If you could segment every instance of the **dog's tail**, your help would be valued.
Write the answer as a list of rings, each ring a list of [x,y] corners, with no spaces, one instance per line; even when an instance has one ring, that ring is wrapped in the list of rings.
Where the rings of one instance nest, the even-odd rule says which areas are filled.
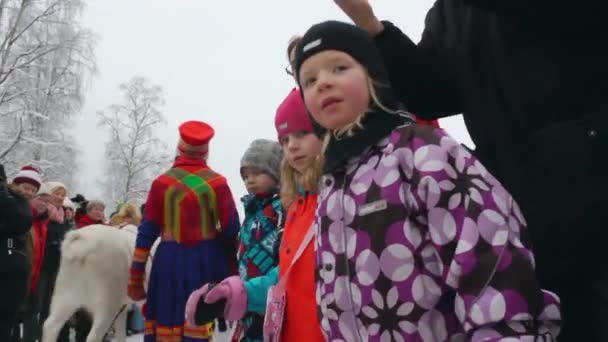
[[[62,244],[61,251],[62,255],[62,259],[70,263],[75,263],[84,264],[88,255],[95,249],[97,244],[95,240],[89,238],[79,230],[75,230],[68,233],[65,238]]]

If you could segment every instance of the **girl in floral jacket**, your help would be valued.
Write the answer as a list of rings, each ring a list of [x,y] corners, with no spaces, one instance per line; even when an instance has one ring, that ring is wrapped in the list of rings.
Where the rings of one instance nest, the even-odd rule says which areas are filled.
[[[415,124],[412,118],[392,96],[387,76],[378,53],[367,33],[351,25],[338,22],[325,22],[311,27],[297,46],[295,65],[298,81],[307,107],[317,124],[328,130],[325,140],[325,161],[316,217],[317,233],[317,273],[316,288],[322,328],[329,341],[497,341],[509,336],[513,340],[554,340],[560,316],[558,297],[540,289],[534,275],[534,263],[525,222],[517,205],[506,190],[469,152],[439,129]]]

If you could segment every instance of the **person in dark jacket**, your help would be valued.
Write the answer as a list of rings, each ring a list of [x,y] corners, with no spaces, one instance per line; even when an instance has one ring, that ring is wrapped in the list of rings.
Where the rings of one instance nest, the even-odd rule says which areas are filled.
[[[15,325],[17,313],[28,292],[28,283],[31,267],[25,251],[25,235],[30,231],[32,224],[32,212],[27,198],[13,188],[7,185],[4,167],[0,163],[0,280],[0,313],[0,341],[11,341],[12,330]]]
[[[576,2],[539,0],[535,1],[437,0],[428,13],[421,41],[416,44],[391,23],[378,21],[367,0],[334,0],[357,25],[374,36],[376,46],[380,49],[396,96],[411,110],[427,120],[462,113],[472,139],[476,145],[475,153],[484,165],[510,190],[521,205],[529,224],[541,286],[555,292],[561,297],[564,325],[561,340],[608,341],[608,286],[603,244],[608,236],[602,213],[608,186],[603,177],[608,141],[608,49],[600,47],[606,36],[601,1],[583,0]]]

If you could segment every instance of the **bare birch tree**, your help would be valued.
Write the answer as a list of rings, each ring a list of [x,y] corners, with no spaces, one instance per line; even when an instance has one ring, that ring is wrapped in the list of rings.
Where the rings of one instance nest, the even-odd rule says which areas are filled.
[[[165,144],[156,136],[157,130],[167,123],[160,109],[164,104],[161,87],[153,84],[145,78],[136,76],[126,83],[120,85],[120,89],[124,92],[123,103],[111,105],[107,113],[98,112],[99,126],[108,129],[110,134],[110,141],[106,144],[105,161],[106,177],[103,181],[107,203],[144,202],[152,181],[159,171],[170,162]]]
[[[91,32],[79,25],[79,20],[83,5],[82,0],[0,0],[0,123],[0,160],[14,170],[21,164],[34,163],[42,170],[47,179],[59,179],[69,184],[73,182],[73,175],[76,164],[76,150],[70,132],[72,119],[79,113],[83,103],[84,86],[88,78],[95,70],[94,48],[95,40]]]

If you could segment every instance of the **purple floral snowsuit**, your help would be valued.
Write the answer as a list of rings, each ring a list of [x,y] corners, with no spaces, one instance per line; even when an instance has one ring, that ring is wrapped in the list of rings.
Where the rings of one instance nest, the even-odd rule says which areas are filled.
[[[560,314],[558,297],[540,289],[534,274],[534,262],[520,209],[505,189],[468,151],[440,130],[417,125],[394,129],[389,136],[347,163],[344,170],[324,175],[316,220],[317,230],[317,301],[320,305],[321,326],[329,341],[534,341],[552,341],[559,328]]]

